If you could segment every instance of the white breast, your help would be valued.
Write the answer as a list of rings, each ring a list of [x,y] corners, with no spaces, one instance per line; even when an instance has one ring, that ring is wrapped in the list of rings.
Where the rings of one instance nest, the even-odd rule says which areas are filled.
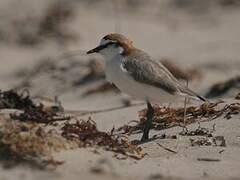
[[[118,55],[113,58],[112,59],[107,61],[106,66],[106,77],[108,81],[115,84],[122,92],[127,94],[139,100],[145,100],[147,97],[150,101],[161,102],[173,102],[176,97],[171,95],[167,93],[163,90],[146,84],[140,83],[134,80],[126,70],[122,66],[122,62],[121,58],[124,58],[120,55]]]

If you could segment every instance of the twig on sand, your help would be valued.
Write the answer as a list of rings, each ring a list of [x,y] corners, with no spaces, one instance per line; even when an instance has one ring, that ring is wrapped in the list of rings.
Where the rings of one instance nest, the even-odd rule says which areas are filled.
[[[164,146],[159,143],[156,143],[156,144],[166,150],[175,154],[177,154],[177,152],[171,149]]]
[[[221,161],[221,159],[211,158],[197,158],[198,161],[202,161],[213,162],[217,162]]]

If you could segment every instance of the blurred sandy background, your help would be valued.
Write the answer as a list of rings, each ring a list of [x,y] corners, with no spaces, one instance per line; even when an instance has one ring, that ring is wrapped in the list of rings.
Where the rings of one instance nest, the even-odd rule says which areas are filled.
[[[144,50],[153,56],[156,60],[167,59],[183,69],[193,69],[200,74],[189,82],[189,86],[201,95],[206,95],[212,85],[229,79],[239,75],[240,63],[240,40],[239,36],[240,28],[240,2],[235,0],[142,0],[35,0],[0,0],[0,89],[19,88],[28,88],[33,96],[47,97],[53,99],[57,96],[67,110],[92,110],[116,107],[123,104],[122,96],[114,91],[107,91],[86,95],[88,91],[98,87],[105,83],[101,56],[86,56],[84,52],[96,46],[104,35],[113,32],[121,33],[133,40],[135,46]],[[239,177],[239,162],[237,158],[239,151],[239,141],[235,144],[235,140],[222,128],[226,125],[224,121],[219,131],[227,133],[234,148],[226,155],[227,161],[221,164],[207,166],[200,164],[196,165],[193,156],[200,154],[214,154],[210,149],[187,151],[168,161],[169,154],[161,154],[162,150],[155,152],[150,144],[151,163],[148,159],[134,166],[135,162],[131,161],[117,163],[114,167],[119,168],[122,173],[131,178],[146,178],[156,171],[175,177],[188,178],[203,178],[206,171],[212,177]],[[26,171],[24,177],[28,179],[39,178],[78,178],[82,171],[86,174],[88,166],[97,159],[96,155],[92,156],[88,151],[79,150],[75,152],[66,153],[60,156],[72,162],[64,166],[58,173],[65,172],[64,176],[39,174],[33,175],[30,170]],[[142,106],[104,114],[92,115],[98,124],[100,129],[110,129],[113,125],[119,126],[133,119],[137,119],[137,111],[145,106]],[[239,90],[238,86],[217,98],[233,98]],[[7,172],[3,171],[4,177],[13,180],[20,170],[16,169],[11,177]],[[238,127],[233,123],[228,128],[236,127],[234,131],[234,138],[238,133]],[[152,168],[152,172],[146,174],[143,172],[146,167]],[[77,50],[78,56],[66,56],[66,53],[74,54]],[[183,143],[181,149],[187,148],[187,144]],[[126,173],[133,166],[133,172]],[[86,160],[85,156],[91,156],[90,160]],[[156,157],[160,158],[160,166],[157,161]],[[233,175],[227,172],[232,168]],[[103,178],[112,178],[109,174]],[[191,153],[190,158],[183,158]],[[225,168],[229,169],[225,171],[218,171]],[[80,163],[88,165],[82,167]],[[103,156],[109,157],[108,153]],[[155,168],[161,166],[160,170]],[[91,175],[87,174],[86,178]]]
[[[19,1],[9,0],[1,0],[0,9],[1,7],[0,16],[1,20],[0,27],[0,40],[1,38],[0,50],[1,62],[0,71],[2,79],[1,84],[2,88],[14,86],[11,83],[22,80],[14,77],[6,81],[6,77],[12,76],[14,72],[21,71],[21,69],[30,69],[36,64],[45,59],[60,61],[58,57],[63,53],[76,50],[87,50],[97,45],[101,37],[111,32],[117,32],[122,33],[133,40],[136,47],[143,49],[153,56],[157,60],[164,58],[168,58],[181,67],[186,68],[195,67],[203,72],[204,76],[200,81],[194,84],[194,89],[204,94],[212,83],[231,78],[238,72],[240,62],[239,57],[240,40],[238,36],[240,28],[239,15],[240,17],[238,1],[219,0],[211,1],[168,0],[150,1],[146,2],[141,0],[117,1],[80,1],[75,0],[69,1],[47,1],[23,0]],[[78,61],[88,58],[84,54],[74,57]],[[48,83],[40,85],[45,92],[50,91],[42,85],[48,85]],[[57,95],[50,92],[50,96]],[[34,82],[38,80],[33,79]],[[59,12],[53,12],[59,10]]]

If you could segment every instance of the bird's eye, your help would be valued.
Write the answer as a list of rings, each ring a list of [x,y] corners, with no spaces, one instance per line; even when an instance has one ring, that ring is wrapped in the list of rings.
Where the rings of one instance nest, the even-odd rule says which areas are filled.
[[[107,42],[107,46],[119,47],[119,44],[113,41],[112,41],[108,43]]]
[[[115,42],[114,45],[115,47],[119,47],[121,45],[119,43]]]

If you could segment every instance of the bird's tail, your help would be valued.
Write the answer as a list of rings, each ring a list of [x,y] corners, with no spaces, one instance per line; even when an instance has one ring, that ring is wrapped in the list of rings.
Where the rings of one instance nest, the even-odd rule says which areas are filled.
[[[185,88],[181,88],[181,90],[180,95],[187,96],[189,96],[191,98],[203,101],[204,102],[208,102],[208,100],[206,98],[199,95],[193,91],[186,87]]]

